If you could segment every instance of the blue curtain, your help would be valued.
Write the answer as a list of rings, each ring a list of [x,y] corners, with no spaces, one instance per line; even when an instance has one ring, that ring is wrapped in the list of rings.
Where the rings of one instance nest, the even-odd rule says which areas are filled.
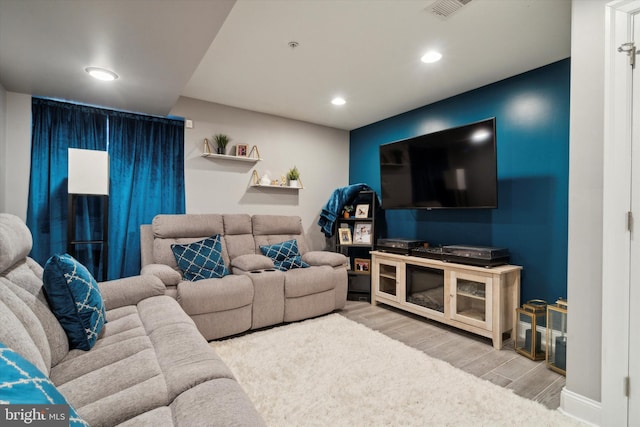
[[[67,192],[68,148],[106,150],[107,140],[106,116],[104,111],[91,107],[38,98],[32,98],[32,124],[31,169],[26,223],[33,235],[33,247],[30,256],[43,265],[52,254],[66,252],[67,241],[68,196]],[[80,198],[77,205],[76,235],[84,240],[94,238],[95,230],[102,230],[94,224],[100,224],[101,212],[101,201],[96,199]],[[85,254],[87,264],[95,265],[93,250]]]
[[[107,279],[112,279],[139,274],[140,267],[140,225],[151,221],[157,213],[185,213],[184,172],[184,121],[115,111],[39,98],[32,98],[32,140],[31,171],[27,218],[27,224],[33,235],[32,257],[43,265],[52,254],[66,252],[67,242],[68,197],[67,188],[68,148],[107,150],[110,158],[109,235]],[[76,236],[83,240],[100,240],[102,207],[101,197],[78,197],[76,213]],[[76,256],[98,279],[102,278],[101,254],[90,247],[76,247]]]
[[[109,120],[109,151],[111,158],[111,194],[109,232],[109,259],[108,278],[117,278],[140,274],[140,237],[139,228],[141,224],[149,224],[155,215],[161,213],[185,213],[184,168],[184,121],[116,112],[111,112]]]

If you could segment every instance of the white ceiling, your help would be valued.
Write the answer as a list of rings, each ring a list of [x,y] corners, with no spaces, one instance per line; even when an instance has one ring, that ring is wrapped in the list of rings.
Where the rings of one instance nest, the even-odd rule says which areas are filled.
[[[168,115],[179,95],[349,130],[566,58],[570,55],[570,0],[474,0],[444,20],[428,11],[435,0],[211,0],[0,0],[0,83],[6,90],[158,115]],[[109,84],[91,80],[83,70],[93,64],[115,70],[121,78]],[[419,59],[429,48],[441,50],[444,59],[435,64],[423,64]],[[342,95],[348,102],[339,108],[330,104],[331,97]],[[297,49],[289,48],[289,41],[299,42]]]

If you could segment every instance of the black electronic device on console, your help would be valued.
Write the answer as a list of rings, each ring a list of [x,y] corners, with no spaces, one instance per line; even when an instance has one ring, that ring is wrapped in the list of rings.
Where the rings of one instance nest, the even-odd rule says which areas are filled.
[[[443,261],[443,247],[429,247],[421,246],[423,247],[418,247],[411,250],[411,255],[419,257],[433,259]]]
[[[409,255],[413,249],[422,246],[424,243],[424,241],[419,240],[396,238],[386,238],[382,239],[378,239],[377,242],[376,249],[381,251],[394,253],[404,255]]]
[[[442,247],[442,260],[464,264],[482,266],[487,268],[509,263],[509,253],[508,249],[502,248],[479,246],[450,245]]]

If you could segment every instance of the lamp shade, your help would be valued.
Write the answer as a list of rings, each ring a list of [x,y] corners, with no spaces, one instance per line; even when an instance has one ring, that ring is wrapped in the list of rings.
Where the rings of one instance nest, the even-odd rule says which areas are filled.
[[[82,194],[105,195],[109,195],[109,157],[106,151],[79,149],[70,148],[68,151],[68,193],[73,194]]]

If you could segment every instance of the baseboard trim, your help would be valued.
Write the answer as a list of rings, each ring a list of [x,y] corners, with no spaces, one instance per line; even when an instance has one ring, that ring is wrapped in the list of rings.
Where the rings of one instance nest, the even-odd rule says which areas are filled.
[[[601,426],[601,403],[581,395],[569,390],[564,387],[561,392],[561,401],[559,410],[566,415],[580,420],[595,426]]]

